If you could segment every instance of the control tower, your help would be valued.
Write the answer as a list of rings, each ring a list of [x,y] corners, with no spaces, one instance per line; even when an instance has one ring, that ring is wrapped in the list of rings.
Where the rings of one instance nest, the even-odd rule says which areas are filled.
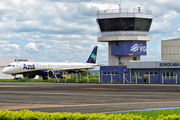
[[[98,42],[108,42],[108,65],[111,66],[126,66],[128,61],[135,60],[140,60],[140,55],[146,55],[147,53],[147,46],[146,41],[151,41],[151,37],[149,36],[148,35],[149,31],[152,21],[153,17],[152,12],[151,10],[140,9],[140,6],[138,9],[134,8],[126,9],[120,8],[122,9],[102,10],[98,10],[96,15],[96,19],[99,29],[99,35],[97,39]]]

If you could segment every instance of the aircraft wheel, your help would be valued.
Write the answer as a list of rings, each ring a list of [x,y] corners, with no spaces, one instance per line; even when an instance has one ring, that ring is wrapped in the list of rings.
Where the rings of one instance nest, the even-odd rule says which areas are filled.
[[[48,77],[47,76],[43,76],[43,80],[48,80]]]
[[[34,79],[36,75],[34,75],[24,74],[23,77],[27,77],[31,79]]]

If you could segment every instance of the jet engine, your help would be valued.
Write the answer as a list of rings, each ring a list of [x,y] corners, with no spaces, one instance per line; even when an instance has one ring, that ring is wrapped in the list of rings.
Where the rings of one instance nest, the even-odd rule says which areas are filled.
[[[47,71],[47,76],[50,78],[54,78],[56,74],[57,79],[58,77],[59,79],[62,75],[62,72],[58,70],[51,70]]]

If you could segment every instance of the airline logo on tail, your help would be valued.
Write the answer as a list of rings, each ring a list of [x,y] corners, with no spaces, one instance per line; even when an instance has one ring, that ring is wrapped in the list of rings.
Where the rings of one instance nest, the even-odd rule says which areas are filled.
[[[97,61],[96,60],[96,56],[93,52],[91,55],[92,59],[93,57],[93,62]]]

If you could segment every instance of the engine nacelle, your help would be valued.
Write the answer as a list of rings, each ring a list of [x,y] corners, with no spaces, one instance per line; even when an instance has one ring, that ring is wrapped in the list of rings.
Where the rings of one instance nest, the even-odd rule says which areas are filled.
[[[50,78],[54,78],[56,74],[57,79],[58,77],[59,79],[62,75],[61,71],[57,70],[51,70],[47,71],[47,76]]]

